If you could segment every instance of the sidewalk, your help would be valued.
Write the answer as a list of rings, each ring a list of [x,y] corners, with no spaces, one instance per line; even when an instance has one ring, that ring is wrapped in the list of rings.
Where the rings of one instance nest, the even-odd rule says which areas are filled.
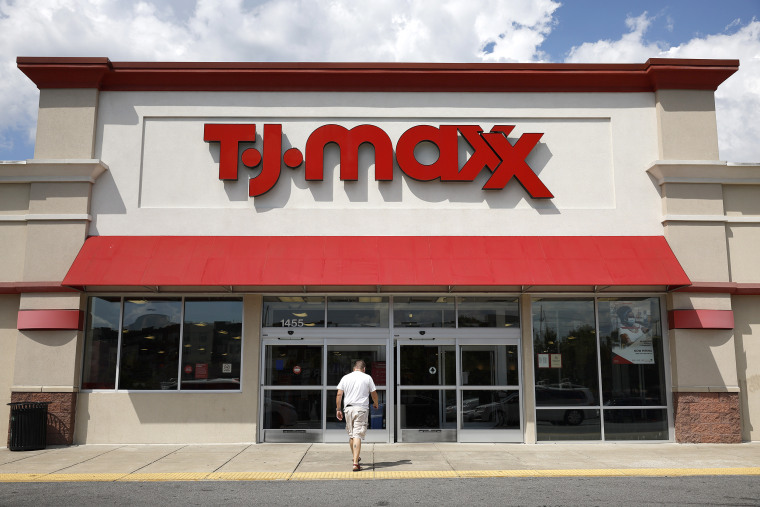
[[[350,451],[346,444],[241,444],[219,445],[88,445],[50,448],[38,451],[15,452],[0,448],[0,482],[109,481],[248,480],[400,479],[411,478],[591,476],[680,476],[711,475],[760,475],[760,443],[731,444],[610,444],[547,444],[542,445],[441,443],[437,444],[365,444],[362,449],[363,472],[352,473]]]

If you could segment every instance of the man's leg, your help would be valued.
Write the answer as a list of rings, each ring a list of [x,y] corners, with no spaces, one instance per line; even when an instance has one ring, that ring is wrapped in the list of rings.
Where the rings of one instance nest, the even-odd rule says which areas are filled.
[[[352,439],[353,464],[354,463],[355,464],[359,463],[359,459],[361,450],[361,439],[360,437],[356,437]]]

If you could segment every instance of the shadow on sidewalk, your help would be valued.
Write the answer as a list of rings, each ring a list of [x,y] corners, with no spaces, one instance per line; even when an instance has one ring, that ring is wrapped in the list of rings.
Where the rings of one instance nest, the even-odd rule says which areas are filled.
[[[401,460],[386,462],[374,462],[372,466],[376,469],[379,468],[387,468],[395,466],[411,464],[413,461],[406,459],[405,460]]]

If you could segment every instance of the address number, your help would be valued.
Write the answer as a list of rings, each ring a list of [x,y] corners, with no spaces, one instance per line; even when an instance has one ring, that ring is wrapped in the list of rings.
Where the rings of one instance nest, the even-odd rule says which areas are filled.
[[[304,327],[304,319],[300,318],[301,319],[284,319],[280,320],[282,327]]]

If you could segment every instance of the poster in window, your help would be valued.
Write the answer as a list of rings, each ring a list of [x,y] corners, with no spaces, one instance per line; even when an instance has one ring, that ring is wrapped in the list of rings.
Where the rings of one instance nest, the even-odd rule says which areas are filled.
[[[617,330],[617,336],[613,335],[612,356],[612,364],[655,364],[652,336],[652,322],[650,306],[648,301],[618,301],[610,304],[611,317]]]

